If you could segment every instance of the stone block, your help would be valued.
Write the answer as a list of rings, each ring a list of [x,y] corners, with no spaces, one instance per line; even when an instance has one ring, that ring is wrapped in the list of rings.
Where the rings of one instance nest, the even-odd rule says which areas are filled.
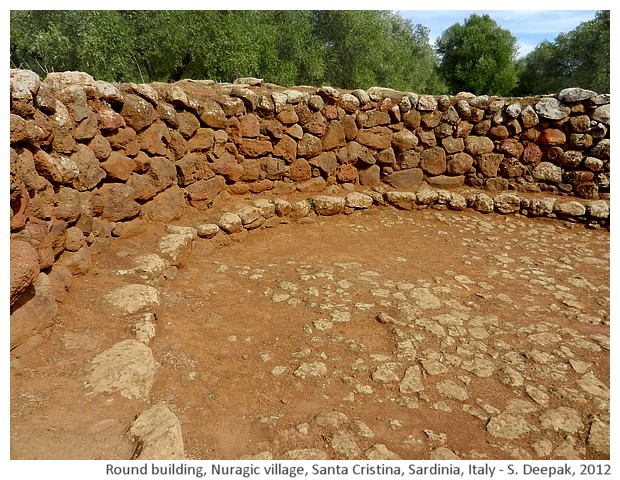
[[[412,169],[400,170],[383,177],[384,182],[398,190],[411,191],[416,191],[424,179],[424,174],[421,168],[410,168]],[[372,186],[370,185],[362,184],[366,186]],[[361,180],[361,173],[360,178]]]

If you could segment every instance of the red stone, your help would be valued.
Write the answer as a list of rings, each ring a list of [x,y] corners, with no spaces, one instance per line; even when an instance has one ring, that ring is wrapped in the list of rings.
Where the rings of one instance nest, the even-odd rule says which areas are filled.
[[[342,123],[336,120],[331,120],[327,125],[321,140],[322,140],[323,151],[332,150],[338,147],[346,145],[346,136],[345,129],[342,124]]]
[[[13,305],[17,300],[28,288],[36,279],[39,273],[39,263],[37,257],[37,253],[30,243],[24,241],[10,240],[10,305]]]
[[[353,165],[349,164],[344,164],[346,165],[341,165],[337,168],[336,175],[337,180],[341,183],[352,183],[357,179],[358,175],[358,170]]]
[[[515,139],[506,139],[501,142],[500,147],[500,151],[516,158],[520,158],[523,152],[524,152],[524,148],[522,144]]]
[[[392,139],[392,133],[389,128],[381,126],[373,127],[372,128],[359,130],[356,139],[357,142],[370,148],[377,150],[382,150],[390,147]]]
[[[566,136],[561,130],[555,129],[550,128],[543,131],[538,138],[538,143],[545,145],[562,145],[566,143]]]
[[[101,166],[107,173],[108,178],[115,180],[127,181],[136,167],[136,162],[122,153],[115,151],[109,157],[106,161],[101,164]]]
[[[542,152],[538,146],[532,143],[528,143],[525,148],[523,152],[523,161],[526,163],[531,163],[536,164],[540,162],[542,158]]]

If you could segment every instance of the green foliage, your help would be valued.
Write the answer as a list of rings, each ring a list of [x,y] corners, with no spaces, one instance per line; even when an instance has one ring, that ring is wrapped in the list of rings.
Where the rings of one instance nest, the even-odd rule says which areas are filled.
[[[559,35],[554,42],[545,41],[540,44],[523,59],[519,61],[519,85],[515,92],[520,95],[554,93],[569,87],[580,87],[593,90],[602,93],[610,92],[610,11],[599,11],[593,20],[582,23],[576,28],[568,33]]]
[[[99,77],[104,76],[112,81],[123,76],[125,72],[137,66],[131,56],[133,40],[131,29],[125,28],[122,16],[116,11],[12,11],[10,15],[11,21],[11,65],[20,68],[29,68],[41,74],[52,71],[75,70],[83,70]]]
[[[444,88],[436,69],[436,56],[429,44],[428,29],[420,25],[413,26],[411,22],[393,13],[385,11],[316,11],[316,28],[321,39],[326,46],[326,83],[344,88],[368,88],[372,86],[383,86],[403,90],[411,89],[423,92],[441,93]]]
[[[524,58],[518,60],[518,70],[519,84],[515,90],[515,94],[522,95],[548,93],[557,93],[562,89],[561,70],[557,49],[550,41],[543,41],[531,52]]]
[[[437,50],[441,58],[439,69],[452,93],[466,91],[478,94],[483,94],[505,95],[513,89],[517,82],[515,59],[517,50],[516,39],[508,30],[503,29],[488,15],[481,16],[473,14],[462,24],[455,24],[447,29],[437,40]]]
[[[471,15],[463,24],[456,24],[446,30],[435,45],[441,61],[429,43],[429,30],[389,11],[215,11],[211,10],[101,11],[40,11],[10,11],[10,58],[12,67],[31,69],[43,76],[52,71],[79,70],[103,80],[125,82],[177,81],[183,78],[208,79],[224,82],[245,76],[255,76],[280,85],[328,85],[347,89],[383,86],[405,91],[440,94],[449,92],[468,91],[478,94],[525,95],[557,92],[566,87],[577,86],[601,92],[610,92],[610,11],[598,11],[594,20],[583,23],[572,31],[558,36],[554,42],[545,41],[524,58],[515,61],[517,39],[488,16]]]
[[[385,11],[144,11],[11,11],[11,66],[17,68],[28,68],[42,75],[52,71],[78,70],[86,72],[102,80],[127,82],[176,81],[183,78],[210,79],[222,82],[245,76],[261,77],[270,82],[288,86],[305,84],[316,85],[324,84],[342,88],[366,88],[377,85],[426,93],[443,93],[445,88],[437,72],[437,57],[429,44],[428,30],[420,25],[414,25],[397,14]]]

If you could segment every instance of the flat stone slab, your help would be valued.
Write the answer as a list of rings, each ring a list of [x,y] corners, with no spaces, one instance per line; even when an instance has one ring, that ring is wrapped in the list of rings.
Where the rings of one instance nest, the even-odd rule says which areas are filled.
[[[166,232],[170,234],[191,235],[193,240],[198,235],[198,231],[195,227],[191,227],[174,225],[166,225]]]
[[[504,412],[490,419],[487,425],[487,430],[492,436],[507,439],[516,439],[533,430],[531,425],[521,416],[517,414],[506,412]]]
[[[108,304],[113,308],[115,312],[121,315],[133,314],[147,308],[160,305],[159,291],[155,288],[150,286],[138,284],[130,284],[115,289],[105,295],[104,297]]]
[[[184,448],[181,425],[177,417],[165,404],[161,403],[150,408],[142,412],[137,418],[131,427],[129,433],[138,440],[140,447],[140,453],[136,459],[143,460],[182,460],[186,458]]]
[[[346,202],[346,199],[341,197],[335,197],[324,195],[321,195],[314,197],[314,209],[318,214],[327,216],[342,213],[344,210]]]
[[[147,399],[153,383],[153,378],[157,367],[150,348],[136,340],[126,340],[118,343],[96,356],[92,361],[92,370],[86,381],[86,385],[93,388],[94,393],[117,392],[127,398],[134,398]]]
[[[332,437],[330,441],[331,446],[337,454],[346,458],[353,458],[361,456],[361,451],[355,440],[354,435],[347,431],[342,430],[336,432]]]
[[[309,448],[307,449],[303,449],[289,450],[284,453],[285,458],[291,460],[326,460],[329,458],[326,451],[315,448]]]
[[[350,192],[346,197],[346,206],[351,208],[360,209],[366,209],[373,205],[373,198],[368,195],[362,193],[356,192]]]
[[[195,226],[199,237],[209,239],[215,236],[220,230],[219,226],[215,224],[202,224]]]
[[[416,365],[407,368],[404,377],[400,384],[399,389],[401,393],[412,392],[419,392],[424,390],[424,386],[421,372],[420,367]]]
[[[371,448],[367,449],[364,453],[367,459],[372,460],[403,460],[400,456],[395,453],[391,451],[383,444],[374,444]]]
[[[163,236],[158,243],[157,247],[162,256],[168,259],[173,263],[177,261],[181,255],[191,244],[196,235],[189,233],[184,233],[182,234],[171,234]]]
[[[576,433],[584,428],[584,426],[579,413],[576,409],[565,407],[556,407],[558,408],[548,410],[540,415],[541,427],[569,433]]]
[[[610,425],[599,420],[595,419],[591,425],[587,441],[588,445],[597,451],[609,457],[610,453]]]
[[[115,271],[119,275],[136,275],[144,279],[153,279],[158,277],[168,266],[168,262],[156,254],[146,254],[135,258],[134,261],[135,267],[130,269],[126,269]]]
[[[398,208],[406,210],[412,210],[416,209],[417,201],[417,197],[416,193],[412,192],[406,192],[388,191],[385,195],[387,201],[391,204]]]
[[[308,377],[322,377],[326,376],[327,372],[327,368],[323,362],[315,362],[311,363],[303,363],[297,368],[293,374],[297,377],[304,379]]]

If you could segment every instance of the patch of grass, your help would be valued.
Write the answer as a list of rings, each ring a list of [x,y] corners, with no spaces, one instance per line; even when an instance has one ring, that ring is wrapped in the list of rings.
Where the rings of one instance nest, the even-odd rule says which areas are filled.
[[[209,392],[204,388],[201,387],[202,392],[205,399],[212,401],[217,399],[215,398],[217,398],[215,394],[211,392]]]
[[[315,199],[311,197],[312,198],[308,198],[307,200],[310,206],[310,209],[318,216],[322,215],[321,214],[320,210],[317,209]]]

